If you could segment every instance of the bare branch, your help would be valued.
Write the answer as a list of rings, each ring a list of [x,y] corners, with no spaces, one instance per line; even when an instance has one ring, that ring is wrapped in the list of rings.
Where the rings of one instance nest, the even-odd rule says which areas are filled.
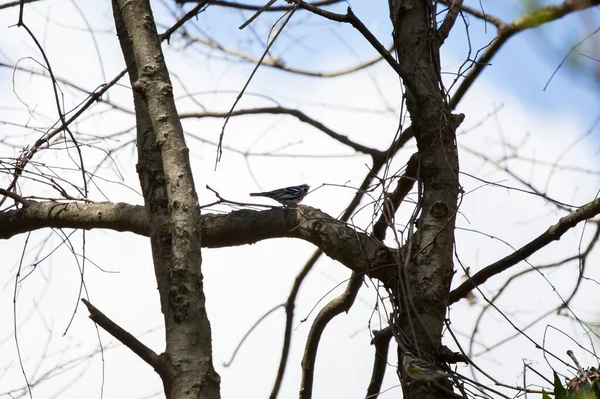
[[[263,114],[285,114],[293,116],[302,121],[320,130],[335,140],[352,148],[356,151],[376,157],[382,156],[382,152],[378,150],[370,148],[350,140],[347,136],[339,134],[318,121],[310,117],[301,111],[283,107],[266,107],[262,108],[256,108],[239,110],[231,112],[211,112],[189,113],[184,113],[180,114],[180,118],[207,118],[205,117],[219,118],[228,116],[237,116]]]
[[[366,68],[377,63],[384,58],[380,55],[356,65],[341,69],[328,72],[318,71],[313,71],[296,68],[287,65],[278,57],[272,57],[266,58],[262,61],[261,65],[295,74],[313,77],[329,78],[333,77],[337,77],[350,74]],[[234,56],[251,63],[258,63],[260,59],[225,46],[211,39],[204,39],[193,35],[189,32],[181,32],[182,37],[191,41],[203,44],[211,48],[216,49],[224,53]],[[394,47],[386,49],[389,53]]]
[[[0,9],[8,8],[16,6],[20,6],[22,4],[30,3],[39,1],[41,0],[16,0],[14,1],[0,5]]]
[[[386,372],[389,347],[392,335],[390,326],[388,326],[382,330],[373,332],[374,337],[370,343],[375,346],[374,361],[371,379],[365,399],[376,399],[380,393],[384,376]]]
[[[315,14],[334,21],[351,24],[356,30],[358,30],[373,47],[388,63],[392,68],[401,78],[405,78],[404,74],[399,65],[392,55],[375,37],[352,11],[350,7],[348,7],[346,14],[343,15],[323,10],[315,6],[300,0],[291,0],[302,8],[314,13]]]
[[[395,189],[391,195],[385,197],[380,217],[373,227],[373,236],[382,241],[385,239],[387,227],[392,223],[395,214],[399,206],[416,182],[417,177],[419,154],[415,152],[408,161],[405,172],[400,178]]]
[[[235,211],[225,215],[217,214],[203,214],[200,219],[200,226],[203,233],[202,247],[215,248],[251,244],[267,239],[287,237],[299,238],[312,243],[322,249],[324,253],[353,270],[362,273],[368,272],[370,276],[387,282],[392,273],[390,253],[396,250],[384,246],[377,240],[316,209],[304,205],[296,209],[275,208],[263,211],[245,210]],[[39,202],[31,201],[29,205],[23,209],[0,212],[0,239],[7,239],[17,234],[47,227],[90,229],[98,228],[132,232],[144,236],[149,236],[149,228],[144,207],[122,203],[73,203]]]
[[[600,0],[565,0],[563,3],[535,9],[522,15],[513,22],[508,24],[496,25],[498,28],[498,35],[492,42],[482,55],[476,61],[472,69],[454,93],[450,102],[452,108],[455,108],[470,87],[480,74],[489,64],[492,59],[507,40],[515,34],[524,30],[540,26],[546,23],[555,21],[570,13],[586,9],[600,4]],[[501,22],[496,19],[496,23]]]
[[[296,277],[285,304],[286,318],[284,337],[284,341],[282,347],[282,351],[278,371],[275,380],[275,382],[270,395],[270,399],[274,399],[277,398],[285,372],[291,346],[291,339],[293,328],[294,311],[296,298],[302,284],[307,276],[323,253],[320,249],[317,249],[303,267]]]
[[[438,40],[440,41],[439,46],[443,43],[448,36],[455,23],[457,17],[461,9],[462,4],[464,0],[452,0],[447,14],[442,24],[437,32]]]
[[[463,298],[473,289],[483,284],[490,278],[504,271],[530,256],[553,241],[560,239],[565,232],[574,227],[580,222],[594,217],[600,213],[600,198],[592,201],[573,212],[561,218],[559,222],[550,227],[542,234],[527,244],[511,254],[500,260],[484,268],[472,276],[458,287],[450,292],[449,300],[449,304],[454,303]]]
[[[129,348],[143,360],[161,374],[167,370],[161,363],[159,356],[152,350],[146,346],[131,334],[115,323],[87,300],[83,297],[81,300],[86,306],[90,314],[89,318],[99,325],[110,334],[118,340],[125,346]]]
[[[252,11],[256,11],[260,10],[263,6],[259,6],[228,1],[222,0],[209,0],[208,2],[213,5],[237,9],[247,10]],[[310,4],[317,7],[331,5],[342,2],[344,0],[320,0]],[[273,6],[263,11],[272,12],[291,11],[294,6]],[[192,2],[196,2],[199,0],[176,0],[177,3],[183,4]]]
[[[364,274],[353,272],[344,292],[326,305],[315,318],[308,336],[302,361],[302,378],[299,395],[299,399],[310,399],[312,395],[314,372],[318,347],[323,331],[329,322],[335,317],[343,312],[348,312],[355,300],[364,278]]]
[[[463,4],[459,6],[460,10],[480,19],[491,23],[498,28],[505,24],[505,22],[494,16],[467,6]],[[453,0],[437,0],[441,3],[449,6],[456,1]]]

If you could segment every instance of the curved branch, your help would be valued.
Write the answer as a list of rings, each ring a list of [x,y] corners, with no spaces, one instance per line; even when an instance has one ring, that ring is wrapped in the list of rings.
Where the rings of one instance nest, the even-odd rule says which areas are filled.
[[[380,61],[384,58],[380,55],[371,59],[347,68],[343,69],[326,72],[305,70],[288,66],[278,57],[270,57],[262,61],[260,65],[272,68],[295,74],[313,77],[317,77],[330,78],[342,76],[364,69]],[[204,39],[194,36],[189,32],[183,31],[180,33],[182,37],[192,42],[199,43],[245,61],[252,63],[258,63],[260,59],[227,47],[211,39]],[[386,51],[391,52],[394,48],[390,48]]]
[[[322,249],[324,253],[356,272],[365,273],[384,282],[389,281],[393,275],[392,259],[389,254],[396,250],[386,247],[365,233],[358,232],[346,224],[317,209],[305,206],[295,209],[275,208],[263,211],[245,210],[234,211],[228,214],[203,214],[200,219],[200,226],[203,233],[202,247],[215,248],[251,244],[267,239],[288,237],[301,239],[312,243]],[[77,203],[37,202],[31,201],[29,205],[20,209],[0,213],[0,239],[7,239],[17,234],[50,227],[58,228],[107,229],[124,232],[126,231],[145,236],[149,236],[149,228],[144,207],[122,203]]]
[[[291,346],[291,340],[293,328],[294,311],[296,298],[302,284],[307,276],[323,253],[320,249],[317,249],[303,267],[296,277],[285,304],[286,320],[284,334],[284,338],[278,370],[272,390],[269,398],[273,399],[277,398],[285,372]]]
[[[208,3],[213,5],[226,7],[245,10],[254,11],[260,10],[263,7],[249,4],[245,4],[222,0],[209,0]],[[342,0],[321,0],[310,4],[317,7],[331,5],[341,2]],[[264,10],[264,12],[285,11],[290,11],[294,6],[272,6]],[[177,3],[183,4],[193,2],[198,2],[191,0],[176,0]]]
[[[267,107],[237,110],[230,112],[211,112],[189,113],[183,113],[178,116],[182,119],[185,118],[199,118],[212,117],[214,118],[230,116],[252,115],[259,114],[285,114],[293,116],[302,121],[320,130],[333,139],[352,148],[356,151],[370,155],[374,157],[382,157],[382,151],[362,145],[351,140],[346,136],[338,133],[330,129],[320,122],[310,117],[301,111],[294,109],[282,107]]]
[[[448,304],[452,304],[465,297],[470,291],[486,282],[489,278],[494,276],[517,264],[553,241],[558,240],[570,229],[576,226],[580,222],[592,218],[600,213],[600,198],[592,201],[573,212],[561,218],[559,222],[550,227],[542,234],[521,248],[502,259],[486,267],[472,276],[458,287],[450,292]]]
[[[325,328],[332,319],[343,312],[348,312],[354,302],[363,281],[363,273],[358,273],[354,271],[343,293],[328,303],[319,313],[316,317],[312,325],[308,336],[302,361],[302,378],[299,396],[300,399],[310,399],[312,394],[314,371],[318,347],[323,332]]]

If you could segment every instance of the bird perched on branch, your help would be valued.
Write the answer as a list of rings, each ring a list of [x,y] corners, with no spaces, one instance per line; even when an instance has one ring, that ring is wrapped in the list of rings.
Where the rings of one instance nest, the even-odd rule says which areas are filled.
[[[275,200],[281,204],[287,207],[299,204],[306,195],[310,187],[305,184],[296,186],[292,186],[271,191],[255,193],[250,193],[250,196],[261,196],[270,198]]]
[[[414,357],[410,352],[406,352],[404,355],[402,364],[406,372],[412,379],[422,381],[434,381],[441,378],[451,377],[456,376],[443,370],[436,364]]]

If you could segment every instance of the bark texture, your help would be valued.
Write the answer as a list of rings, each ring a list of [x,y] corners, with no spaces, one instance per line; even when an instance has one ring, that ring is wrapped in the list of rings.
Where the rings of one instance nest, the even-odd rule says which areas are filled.
[[[462,118],[452,115],[441,83],[440,74],[439,48],[444,39],[438,35],[435,9],[431,0],[390,0],[390,14],[394,29],[394,38],[402,80],[406,89],[407,105],[419,152],[420,215],[415,233],[408,241],[405,252],[407,259],[401,259],[399,274],[400,281],[396,288],[397,311],[393,327],[398,344],[400,360],[407,349],[424,359],[432,360],[441,342],[441,335],[453,270],[453,249],[455,220],[459,187],[458,176],[458,160],[455,136],[455,131]],[[450,391],[445,392],[432,384],[413,382],[403,385],[406,398],[432,398],[451,397]],[[402,378],[407,379],[400,363],[399,368]]]
[[[113,4],[116,26],[134,93],[137,127],[138,163],[137,168],[143,192],[152,248],[153,260],[165,323],[166,337],[166,350],[161,356],[161,367],[157,370],[161,376],[167,398],[177,399],[220,398],[220,379],[212,365],[211,330],[205,306],[201,269],[201,244],[200,209],[191,171],[188,152],[172,93],[172,87],[149,2],[145,0],[114,0]]]

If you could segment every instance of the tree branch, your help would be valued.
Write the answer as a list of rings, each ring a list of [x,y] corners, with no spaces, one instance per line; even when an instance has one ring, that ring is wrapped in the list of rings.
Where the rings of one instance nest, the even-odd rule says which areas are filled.
[[[453,95],[450,104],[453,110],[476,79],[489,64],[492,59],[507,40],[515,34],[524,30],[536,27],[561,18],[569,13],[582,10],[600,4],[600,0],[565,0],[563,3],[535,9],[522,15],[513,22],[508,24],[504,23],[498,25],[501,21],[497,19],[492,21],[498,28],[498,35],[490,45],[474,64],[472,69],[457,89]]]
[[[83,298],[82,301],[86,306],[90,314],[90,319],[100,326],[106,331],[118,340],[125,346],[131,350],[143,360],[157,371],[162,377],[164,373],[169,373],[169,368],[164,366],[161,361],[159,356],[152,350],[146,346],[131,334],[111,320],[87,300]]]
[[[306,277],[323,253],[320,249],[317,249],[303,267],[296,277],[285,304],[286,318],[284,338],[278,370],[272,390],[269,398],[273,399],[277,398],[285,372],[291,346],[291,340],[293,328],[294,311],[296,298],[302,284]]]
[[[360,32],[363,36],[371,45],[387,62],[398,75],[403,79],[405,79],[405,75],[400,66],[389,51],[385,48],[352,11],[350,7],[347,8],[346,14],[339,14],[320,9],[314,5],[305,2],[301,0],[290,0],[300,5],[300,7],[320,16],[333,21],[351,24],[356,30]]]
[[[368,272],[370,276],[386,282],[393,276],[390,254],[397,250],[382,245],[379,241],[316,209],[306,206],[295,209],[275,208],[263,211],[245,210],[234,211],[228,214],[203,214],[200,219],[200,227],[203,232],[202,247],[215,248],[252,244],[262,240],[287,237],[301,239],[312,243],[320,248],[329,256],[354,271],[362,273]],[[39,202],[31,201],[27,207],[0,213],[0,239],[8,239],[17,234],[44,228],[107,229],[149,236],[149,225],[147,221],[144,207],[122,203],[73,203]]]
[[[261,62],[261,65],[295,74],[313,77],[331,78],[346,75],[366,68],[377,63],[384,58],[380,55],[368,60],[360,63],[343,69],[326,72],[320,71],[313,71],[296,68],[289,66],[277,56],[266,58]],[[251,63],[258,63],[260,59],[231,48],[226,47],[212,39],[208,39],[197,37],[186,31],[179,32],[182,37],[194,43],[200,43],[207,46]],[[394,48],[390,48],[386,51],[390,52]]]
[[[365,399],[376,399],[378,396],[381,390],[383,380],[387,366],[387,362],[390,342],[392,337],[391,328],[388,326],[382,330],[373,332],[374,335],[371,344],[375,346],[374,361],[371,379]]]
[[[259,6],[228,1],[222,0],[209,0],[208,3],[217,6],[227,7],[232,8],[252,11],[256,11],[260,10],[262,6]],[[317,7],[331,5],[342,2],[344,0],[321,0],[310,4]],[[263,11],[268,12],[284,12],[292,10],[293,6],[273,6]],[[198,2],[198,0],[176,0],[176,3],[185,4],[187,3]]]
[[[385,239],[387,229],[391,224],[398,207],[412,188],[417,178],[419,154],[417,152],[412,155],[407,164],[405,172],[400,178],[395,189],[392,194],[388,196],[384,196],[384,201],[381,214],[373,228],[373,236],[381,241]]]
[[[464,0],[454,0],[450,3],[448,12],[442,24],[437,32],[439,43],[440,45],[445,41],[454,25],[457,17],[461,9],[462,4]]]
[[[235,110],[231,113],[227,112],[212,112],[184,113],[180,114],[180,118],[204,118],[208,117],[219,118],[230,116],[254,115],[259,114],[284,114],[294,116],[299,120],[308,124],[320,130],[333,139],[352,148],[356,151],[370,155],[374,157],[382,157],[382,151],[362,145],[351,140],[347,136],[337,133],[320,122],[310,117],[301,111],[296,109],[292,109],[283,107],[263,107],[261,108],[255,108],[239,110]]]
[[[489,278],[494,276],[517,264],[553,241],[560,239],[565,232],[574,227],[580,222],[594,217],[600,213],[600,198],[592,201],[573,212],[561,218],[559,222],[550,227],[542,234],[527,244],[511,254],[500,260],[484,268],[472,276],[458,287],[450,292],[449,301],[449,305],[467,296],[470,291],[486,282]]]
[[[315,366],[318,347],[323,332],[328,323],[335,317],[343,312],[348,312],[354,302],[363,281],[364,273],[353,272],[344,292],[326,305],[315,318],[312,325],[308,336],[302,361],[302,377],[299,395],[299,399],[308,399],[312,398],[312,392]]]

